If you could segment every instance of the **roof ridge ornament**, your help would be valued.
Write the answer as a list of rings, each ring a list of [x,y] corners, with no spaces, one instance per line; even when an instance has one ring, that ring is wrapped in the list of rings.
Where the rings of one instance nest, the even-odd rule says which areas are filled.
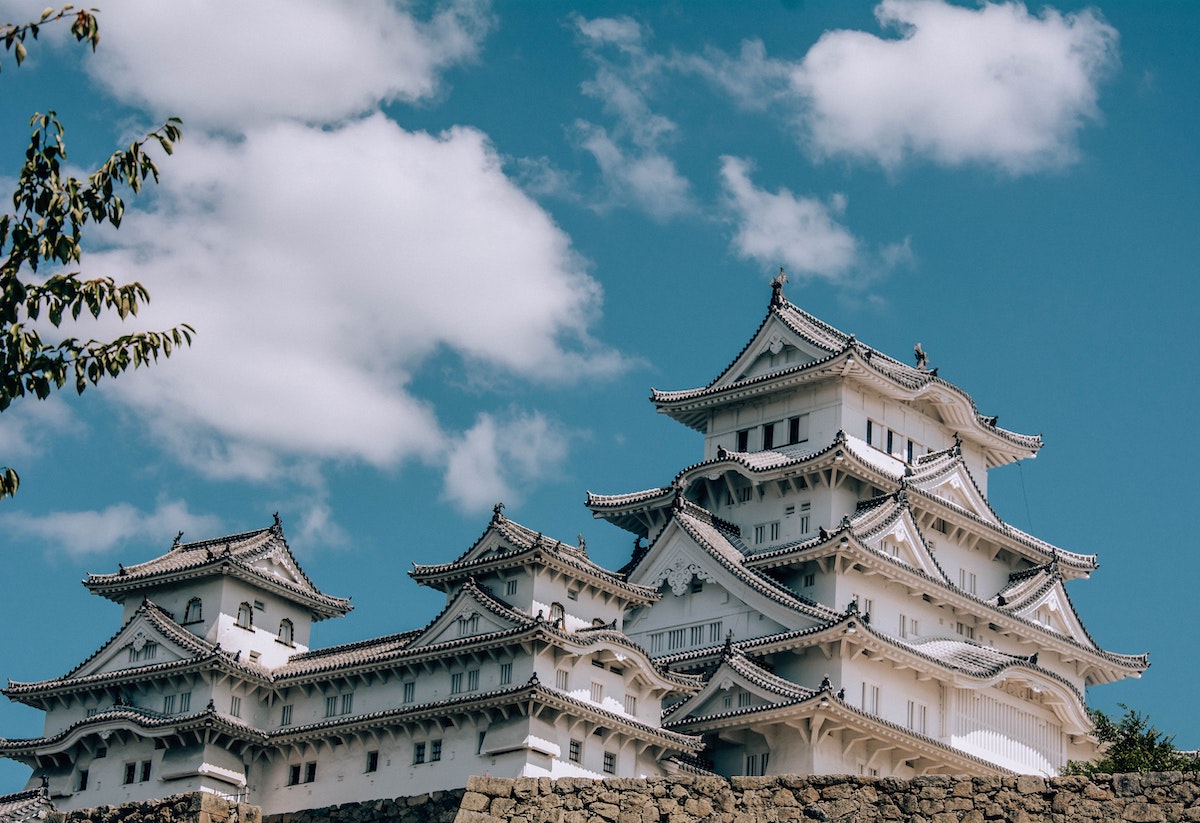
[[[280,513],[277,511],[273,513],[273,518],[274,522],[271,529],[277,533],[282,534],[282,522]]]
[[[772,292],[770,303],[770,308],[775,308],[783,306],[786,302],[783,292],[783,286],[788,280],[784,267],[780,267],[780,273],[770,281]]]
[[[179,548],[181,544],[181,540],[184,534],[183,530],[177,531],[177,533],[173,541],[172,550]]]
[[[924,350],[920,341],[918,341],[914,347],[914,355],[917,369],[923,372],[928,371],[928,355]]]
[[[497,502],[493,507],[492,523],[496,523],[504,519],[502,512],[506,505],[502,502]]]

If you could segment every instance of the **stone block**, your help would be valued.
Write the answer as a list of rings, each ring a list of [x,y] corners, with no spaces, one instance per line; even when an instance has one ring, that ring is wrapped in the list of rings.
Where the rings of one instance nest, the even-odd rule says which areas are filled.
[[[1166,817],[1161,807],[1142,802],[1135,801],[1127,804],[1122,815],[1122,819],[1134,823],[1155,823],[1159,821],[1165,821]]]
[[[488,776],[473,776],[468,779],[467,792],[476,792],[494,797],[512,797],[513,782],[511,779],[499,778]]]
[[[1045,780],[1042,777],[1034,775],[1021,775],[1016,778],[1015,790],[1019,794],[1026,795],[1044,792],[1046,788]]]

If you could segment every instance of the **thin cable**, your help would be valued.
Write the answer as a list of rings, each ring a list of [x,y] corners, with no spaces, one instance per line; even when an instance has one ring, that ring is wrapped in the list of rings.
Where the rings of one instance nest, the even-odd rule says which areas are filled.
[[[1022,491],[1027,517],[1027,531],[1032,534],[1033,530],[1028,500],[1023,473],[1023,467],[1020,461],[1017,462],[1021,483]]]

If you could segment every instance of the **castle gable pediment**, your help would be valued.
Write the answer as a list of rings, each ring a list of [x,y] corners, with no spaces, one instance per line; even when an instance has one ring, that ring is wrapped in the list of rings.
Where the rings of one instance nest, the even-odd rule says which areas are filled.
[[[202,657],[211,651],[211,645],[176,625],[163,625],[168,619],[154,605],[147,603],[106,643],[76,668],[66,675],[63,679],[73,679]]]
[[[1089,648],[1097,648],[1094,642],[1083,626],[1064,589],[1061,580],[1057,580],[1039,595],[1013,610],[1014,614],[1043,626],[1050,631],[1075,641]]]
[[[529,618],[490,597],[474,581],[470,581],[459,590],[444,610],[416,637],[405,648],[412,649],[433,646],[467,640],[472,637],[510,630],[530,623]]]
[[[766,320],[739,356],[712,384],[713,389],[758,377],[788,368],[799,366],[827,357],[830,353],[803,339],[772,313]]]
[[[912,486],[937,497],[989,523],[999,524],[1000,520],[990,506],[960,459],[932,477],[924,478],[918,476],[911,481]]]

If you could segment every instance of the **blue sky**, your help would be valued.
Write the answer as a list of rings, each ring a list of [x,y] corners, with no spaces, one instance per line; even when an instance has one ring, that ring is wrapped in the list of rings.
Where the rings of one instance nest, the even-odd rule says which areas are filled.
[[[904,359],[919,340],[936,366],[1006,428],[1045,437],[1037,459],[992,472],[991,503],[1010,522],[1068,550],[1100,555],[1101,569],[1069,592],[1102,647],[1152,656],[1144,678],[1091,690],[1091,704],[1113,711],[1121,700],[1148,713],[1184,747],[1200,747],[1200,719],[1189,708],[1197,665],[1186,609],[1200,566],[1190,538],[1198,438],[1186,409],[1197,406],[1195,318],[1200,118],[1200,5],[1184,1],[1035,7],[928,2],[588,3],[325,4],[104,3],[95,55],[49,31],[20,69],[4,62],[0,177],[15,176],[32,112],[55,107],[67,125],[71,160],[86,167],[171,114],[184,119],[185,136],[156,189],[132,203],[122,230],[92,235],[85,271],[145,282],[154,300],[138,320],[148,328],[191,322],[196,345],[159,366],[75,397],[20,401],[0,418],[0,462],[21,470],[21,493],[0,506],[7,630],[0,639],[0,677],[26,681],[62,675],[118,628],[119,607],[86,594],[78,579],[162,553],[179,529],[191,540],[263,526],[279,510],[295,553],[319,586],[356,604],[350,617],[318,625],[320,646],[423,625],[441,601],[406,578],[411,563],[448,560],[476,539],[498,499],[512,518],[564,540],[583,532],[593,557],[614,568],[628,559],[630,535],[590,519],[584,491],[621,492],[661,485],[700,456],[700,436],[654,413],[648,389],[704,385],[735,355],[766,312],[769,277],[786,266],[790,300],[875,347]],[[0,733],[14,737],[40,734],[40,713],[0,705]],[[35,18],[42,7],[5,1],[5,19]],[[18,789],[23,769],[4,763],[0,779]]]

